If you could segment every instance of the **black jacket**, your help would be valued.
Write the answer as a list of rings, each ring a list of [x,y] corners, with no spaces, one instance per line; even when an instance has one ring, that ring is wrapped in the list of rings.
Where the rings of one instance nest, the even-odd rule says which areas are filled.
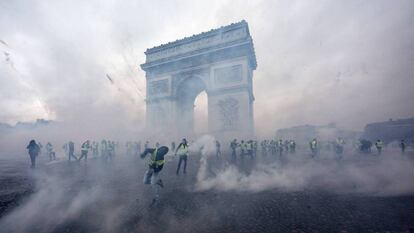
[[[27,148],[30,155],[38,156],[36,155],[38,155],[40,151],[40,147],[35,143],[29,143],[29,145],[25,148]]]
[[[165,160],[164,159],[165,156],[168,152],[168,147],[163,146],[159,148],[158,147],[157,153],[155,157],[155,161]],[[156,149],[154,148],[147,148],[141,155],[140,154],[141,158],[145,158],[149,153],[151,155]],[[162,170],[163,166],[164,165],[155,166],[157,165],[150,164],[150,167],[154,169],[154,172],[158,172]]]

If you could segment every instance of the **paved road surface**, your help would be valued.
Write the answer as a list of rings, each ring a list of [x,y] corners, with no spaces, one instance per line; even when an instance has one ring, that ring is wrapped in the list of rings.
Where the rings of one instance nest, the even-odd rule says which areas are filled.
[[[163,172],[164,187],[161,200],[154,208],[149,208],[152,195],[151,189],[141,183],[145,167],[144,163],[136,158],[118,158],[108,165],[97,159],[90,159],[87,164],[82,164],[64,162],[47,165],[42,161],[36,170],[28,169],[28,160],[2,160],[0,164],[0,232],[247,232],[414,232],[414,196],[402,196],[382,197],[359,194],[339,194],[321,190],[309,189],[293,192],[284,192],[274,189],[259,192],[225,191],[210,190],[199,192],[194,191],[194,185],[199,164],[197,156],[193,156],[190,161],[187,175],[175,176],[176,161],[167,164]]]

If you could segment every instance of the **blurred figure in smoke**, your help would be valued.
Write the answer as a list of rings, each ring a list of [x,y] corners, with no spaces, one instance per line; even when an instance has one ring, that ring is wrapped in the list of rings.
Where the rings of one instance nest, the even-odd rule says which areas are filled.
[[[107,143],[107,161],[112,161],[115,155],[115,142],[113,141],[108,140]]]
[[[377,149],[378,155],[381,155],[383,146],[384,145],[382,141],[383,140],[378,139],[375,143],[375,145]]]
[[[99,155],[99,143],[95,141],[93,141],[92,144],[92,152],[94,157],[98,157]]]
[[[252,159],[253,159],[253,142],[254,141],[250,140],[246,142],[246,152],[248,156]]]
[[[52,161],[52,160],[56,160],[56,156],[54,150],[53,152],[53,147],[51,143],[49,141],[46,145],[46,147],[47,155],[49,156],[49,160]]]
[[[66,157],[68,155],[69,149],[68,143],[67,142],[63,144],[65,145],[62,146],[63,151],[64,150]]]
[[[310,141],[309,146],[310,144],[311,153],[312,157],[315,157],[317,154],[318,147],[318,143],[316,138],[314,138],[314,139]]]
[[[49,142],[48,141],[45,147],[46,149],[46,153],[49,158],[49,162],[50,161],[52,160],[51,153],[53,149],[51,143]]]
[[[101,142],[101,157],[104,158],[102,159],[106,161],[108,159],[107,156],[108,158],[107,151],[107,142],[104,138]]]
[[[36,164],[36,158],[40,152],[40,147],[36,144],[35,140],[31,140],[26,148],[28,151],[31,161],[31,168],[35,168]]]
[[[338,155],[342,155],[343,153],[345,141],[340,137],[339,136],[336,140],[335,145],[335,151]]]
[[[149,141],[146,141],[144,145],[144,150],[145,150],[149,148]]]
[[[286,155],[289,151],[289,141],[287,140],[285,140],[283,144],[284,146],[284,150],[286,153]]]
[[[236,162],[237,157],[236,150],[238,145],[237,143],[237,139],[233,139],[235,140],[231,141],[230,145],[231,151],[232,149],[231,160],[232,162]]]
[[[174,154],[179,156],[179,160],[176,172],[176,175],[179,175],[180,167],[181,167],[181,163],[184,162],[183,173],[186,174],[187,161],[188,155],[188,147],[187,140],[184,138],[180,144],[178,146]]]
[[[267,155],[267,147],[266,149],[267,145],[267,141],[265,140],[263,140],[263,142],[262,140],[260,144],[261,148],[261,152],[263,153],[261,153],[263,157],[266,157]]]
[[[152,201],[151,206],[156,203],[159,199],[159,187],[163,188],[163,184],[161,179],[158,178],[159,172],[162,170],[165,163],[164,157],[168,152],[168,147],[164,146],[162,146],[158,148],[148,148],[141,154],[140,158],[145,158],[147,154],[151,154],[150,155],[148,162],[148,169],[145,173],[144,178],[143,180],[144,184],[151,184],[152,187],[154,192],[154,197]]]
[[[142,149],[141,145],[141,141],[138,141],[137,146],[137,152],[138,154],[137,155],[141,153],[141,147]]]
[[[257,155],[258,144],[257,140],[254,140],[252,145],[253,147],[253,157],[256,157]]]
[[[83,143],[82,142],[81,149],[81,155],[79,159],[78,158],[79,163],[82,159],[83,158],[85,158],[85,162],[87,162],[88,150],[89,152],[90,146],[90,142],[91,141],[87,140]]]
[[[176,145],[174,141],[172,142],[171,143],[171,150],[174,151],[175,151],[176,147],[175,149]]]
[[[245,154],[246,146],[246,142],[245,144],[244,140],[241,140],[240,145],[239,143],[240,151],[240,157],[242,160]]]
[[[71,161],[71,157],[73,157],[75,160],[76,162],[78,159],[74,154],[74,142],[70,141],[68,143],[68,158],[69,156],[68,160]]]
[[[39,153],[37,154],[42,155],[42,151],[43,145],[42,146],[41,142],[38,143],[39,149]]]
[[[284,140],[280,139],[277,144],[277,146],[279,153],[279,157],[282,157],[283,151],[283,146],[284,148],[283,141]]]
[[[221,145],[219,141],[217,139],[215,143],[216,143],[216,157],[218,160],[221,156],[221,148],[220,150]]]
[[[129,156],[132,154],[132,148],[133,150],[132,146],[132,142],[128,141],[127,141],[125,145],[126,149],[126,155]]]
[[[134,156],[138,156],[140,154],[141,150],[141,143],[140,141],[138,142],[134,142]]]
[[[271,140],[270,143],[270,148],[272,156],[275,156],[277,151],[277,144],[275,140]]]
[[[406,145],[404,139],[402,139],[400,143],[401,154],[404,154],[405,152]]]
[[[289,143],[289,149],[290,153],[295,154],[296,146],[296,142],[294,140],[290,140]]]
[[[360,139],[358,142],[358,145],[357,145],[360,152],[365,153],[371,153],[372,142],[368,140],[364,139]]]

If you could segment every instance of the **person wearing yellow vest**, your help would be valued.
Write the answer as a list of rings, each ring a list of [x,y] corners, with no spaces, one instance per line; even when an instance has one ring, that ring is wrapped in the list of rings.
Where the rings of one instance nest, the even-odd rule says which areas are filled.
[[[316,138],[313,139],[313,140],[309,142],[310,147],[311,151],[312,158],[313,156],[314,158],[317,154],[318,147],[318,143]]]
[[[53,148],[52,144],[49,141],[46,145],[46,150],[49,157],[49,159],[50,161],[55,160],[56,160],[56,156],[54,151]]]
[[[165,146],[161,146],[157,148],[148,148],[139,156],[143,159],[149,154],[150,156],[147,162],[148,162],[148,168],[146,172],[145,173],[144,178],[143,180],[144,184],[151,184],[152,187],[154,192],[154,197],[152,201],[151,206],[156,203],[159,199],[159,187],[163,188],[163,184],[161,179],[158,178],[159,173],[163,168],[165,163],[165,159],[164,157],[168,152],[169,148]]]
[[[81,149],[81,155],[79,159],[77,160],[80,161],[81,161],[83,157],[84,159],[85,157],[85,161],[86,163],[87,159],[88,152],[90,148],[90,141],[89,140],[85,141],[83,144],[82,142]]]
[[[178,146],[174,154],[179,156],[179,160],[176,172],[176,175],[179,175],[180,167],[181,167],[181,163],[184,162],[184,164],[183,173],[186,174],[187,161],[188,155],[188,145],[186,139],[184,138],[180,144]]]
[[[283,145],[283,140],[281,139],[277,142],[277,146],[279,153],[279,157],[282,157],[284,144]]]
[[[240,145],[239,143],[240,149],[240,156],[242,160],[246,152],[246,144],[243,139],[242,141],[241,139]]]
[[[247,141],[245,144],[246,154],[250,156],[251,159],[253,159],[253,141],[251,140]]]
[[[379,155],[381,155],[381,154],[384,144],[382,140],[378,139],[375,143],[375,145],[377,149]]]
[[[339,155],[343,154],[344,146],[345,142],[344,139],[343,139],[340,137],[339,136],[336,140],[335,145],[335,152]]]

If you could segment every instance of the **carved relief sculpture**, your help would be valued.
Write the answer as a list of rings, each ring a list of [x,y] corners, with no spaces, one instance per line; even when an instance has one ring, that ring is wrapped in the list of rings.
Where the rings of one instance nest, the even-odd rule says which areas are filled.
[[[227,98],[218,102],[218,107],[221,114],[222,128],[222,130],[226,131],[227,130],[233,130],[237,129],[239,121],[239,101],[231,97]]]

